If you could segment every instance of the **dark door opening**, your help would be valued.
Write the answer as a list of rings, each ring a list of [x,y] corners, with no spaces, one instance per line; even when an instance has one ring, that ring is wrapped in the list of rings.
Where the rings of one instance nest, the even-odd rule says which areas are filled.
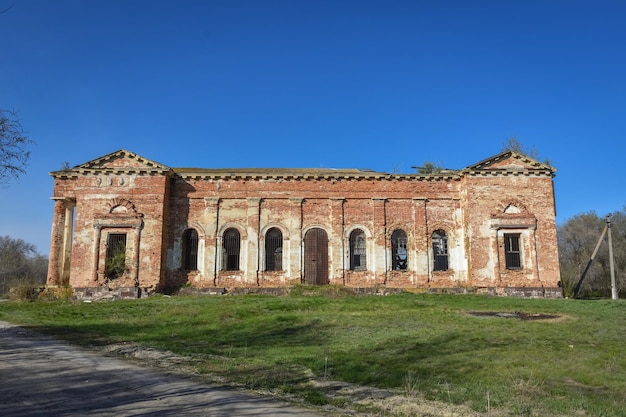
[[[328,239],[327,234],[323,229],[315,228],[306,232],[304,240],[304,284],[313,285],[324,285],[329,283],[328,274]]]

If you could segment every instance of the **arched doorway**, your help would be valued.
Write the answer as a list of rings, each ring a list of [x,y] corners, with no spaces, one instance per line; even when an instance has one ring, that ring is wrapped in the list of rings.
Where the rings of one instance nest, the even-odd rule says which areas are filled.
[[[306,232],[304,240],[304,284],[313,285],[323,285],[329,283],[328,276],[328,238],[325,230],[318,228],[313,228]]]

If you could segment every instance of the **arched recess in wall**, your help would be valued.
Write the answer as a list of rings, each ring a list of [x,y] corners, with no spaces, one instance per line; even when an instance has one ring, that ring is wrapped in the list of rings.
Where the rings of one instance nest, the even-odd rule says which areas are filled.
[[[116,198],[108,201],[107,205],[108,205],[110,214],[138,214],[135,205],[130,200],[124,199],[120,199]]]

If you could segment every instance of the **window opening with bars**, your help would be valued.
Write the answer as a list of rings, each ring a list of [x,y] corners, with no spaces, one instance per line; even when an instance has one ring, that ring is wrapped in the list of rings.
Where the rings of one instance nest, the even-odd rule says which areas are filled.
[[[283,241],[282,233],[279,229],[274,227],[268,230],[265,237],[265,259],[266,271],[282,271],[282,239]]]
[[[235,271],[239,270],[240,246],[240,235],[238,230],[232,228],[225,231],[223,237],[223,249],[222,247],[223,256],[222,269],[228,271]]]
[[[521,259],[520,242],[520,234],[504,233],[505,259],[506,269],[521,269],[522,267]]]
[[[444,230],[439,229],[434,232],[432,236],[433,258],[433,271],[447,271],[449,267],[448,264],[448,241],[447,236]]]
[[[357,229],[352,231],[349,238],[350,262],[350,270],[357,271],[362,271],[367,269],[366,256],[366,237],[364,231]]]
[[[121,277],[124,273],[126,268],[126,251],[127,235],[124,233],[109,233],[107,237],[107,243],[105,265],[105,276],[109,279],[113,279]]]

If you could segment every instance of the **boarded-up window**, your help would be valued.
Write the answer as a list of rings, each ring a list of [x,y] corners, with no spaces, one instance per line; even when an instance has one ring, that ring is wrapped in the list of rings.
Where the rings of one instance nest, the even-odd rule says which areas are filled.
[[[270,228],[266,234],[265,239],[265,262],[267,271],[282,271],[282,232],[277,228]]]
[[[225,231],[223,237],[223,256],[222,269],[228,271],[234,271],[239,270],[240,246],[240,235],[237,229],[232,228]]]
[[[198,232],[194,229],[188,229],[183,232],[182,241],[182,269],[191,271],[197,270],[198,252]]]
[[[350,260],[350,270],[358,271],[367,270],[366,255],[366,237],[364,231],[357,229],[351,232],[349,240]]]

